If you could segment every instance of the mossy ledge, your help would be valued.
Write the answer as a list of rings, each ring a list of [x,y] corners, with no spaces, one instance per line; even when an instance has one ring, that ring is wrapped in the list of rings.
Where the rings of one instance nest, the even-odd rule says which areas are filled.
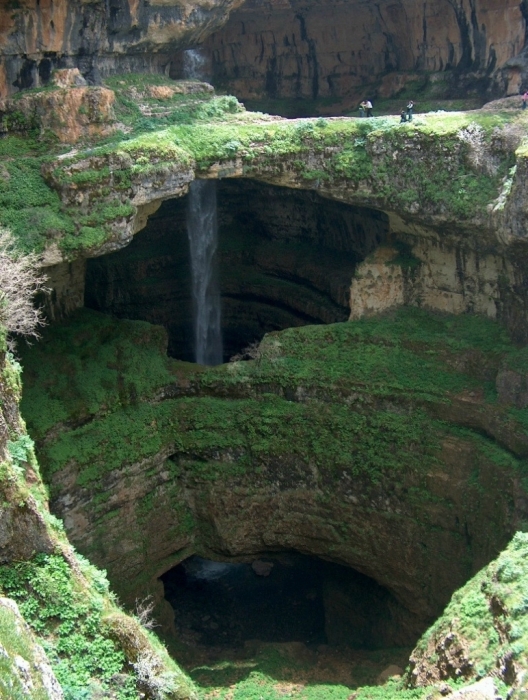
[[[288,187],[315,189],[320,195],[348,203],[380,209],[393,216],[393,227],[409,232],[418,228],[457,232],[480,247],[504,247],[521,238],[524,225],[524,189],[526,116],[512,111],[478,111],[417,115],[412,124],[400,125],[396,117],[307,119],[288,120],[245,111],[233,96],[215,96],[208,92],[183,94],[177,83],[157,78],[151,86],[144,76],[122,76],[107,82],[116,94],[116,114],[122,129],[102,142],[79,143],[73,150],[41,140],[7,136],[0,144],[0,157],[4,163],[0,175],[0,223],[12,227],[23,248],[41,251],[46,264],[106,253],[125,245],[144,224],[146,214],[163,199],[184,195],[192,178],[246,177]]]

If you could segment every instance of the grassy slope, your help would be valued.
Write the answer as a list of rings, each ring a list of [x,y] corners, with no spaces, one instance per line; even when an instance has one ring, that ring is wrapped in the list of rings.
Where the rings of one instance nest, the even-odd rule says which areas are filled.
[[[452,393],[483,387],[493,399],[493,386],[482,377],[483,368],[496,365],[502,352],[515,352],[504,333],[494,323],[474,317],[462,319],[432,316],[416,310],[403,310],[390,317],[343,324],[289,330],[268,336],[262,346],[262,356],[256,362],[243,362],[205,370],[163,358],[161,331],[141,322],[116,322],[94,312],[79,312],[72,323],[48,330],[42,343],[22,354],[27,378],[22,410],[37,441],[55,424],[65,422],[71,427],[46,444],[41,457],[47,477],[73,459],[80,469],[79,483],[95,485],[103,474],[128,462],[153,455],[167,447],[182,452],[240,449],[247,455],[281,454],[287,446],[303,459],[314,458],[321,468],[332,462],[336,471],[346,469],[378,479],[381,473],[402,467],[419,469],[433,457],[446,426],[427,415],[427,402],[447,401]],[[201,388],[204,395],[152,400],[164,384],[177,384],[184,379]],[[293,402],[284,396],[300,387],[319,394],[320,401]],[[383,400],[413,400],[409,412],[395,412],[382,406]],[[490,452],[487,440],[476,434],[471,436],[480,449]],[[211,476],[227,465],[210,462],[199,467],[211,471]],[[469,356],[465,373],[455,369],[461,353]],[[254,467],[244,458],[230,468],[243,471]],[[353,411],[339,397],[354,396]],[[236,398],[222,399],[226,391]],[[416,444],[415,456],[407,447]],[[149,429],[154,420],[159,430]]]

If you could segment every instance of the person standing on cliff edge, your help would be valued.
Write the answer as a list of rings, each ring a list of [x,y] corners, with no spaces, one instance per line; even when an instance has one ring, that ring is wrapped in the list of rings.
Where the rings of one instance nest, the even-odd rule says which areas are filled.
[[[370,100],[367,100],[365,104],[367,115],[367,117],[372,117],[373,115],[373,106]]]
[[[407,110],[407,121],[412,121],[413,117],[414,102],[411,100],[409,100],[406,110]]]

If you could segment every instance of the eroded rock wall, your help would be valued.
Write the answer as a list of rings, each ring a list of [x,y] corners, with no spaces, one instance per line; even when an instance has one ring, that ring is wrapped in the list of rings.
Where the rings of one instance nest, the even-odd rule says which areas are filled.
[[[322,199],[315,193],[303,192],[247,181],[227,181],[218,182],[219,249],[218,259],[222,300],[222,330],[226,357],[232,356],[270,331],[313,323],[332,323],[348,318],[350,281],[357,264],[388,236],[388,218],[382,213]],[[146,229],[138,234],[126,249],[87,262],[86,306],[123,318],[140,319],[163,325],[169,334],[169,354],[180,359],[193,360],[193,337],[189,248],[186,229],[186,197],[165,202],[149,219]],[[53,315],[57,318],[67,315],[75,302],[71,280],[72,270],[82,271],[79,263],[57,266]]]
[[[78,67],[91,82],[98,82],[101,75],[120,71],[163,72],[169,67],[171,51],[201,42],[208,34],[226,21],[231,9],[240,4],[241,0],[189,0],[183,3],[172,0],[154,0],[150,2],[135,0],[85,0],[78,2],[71,0],[24,0],[20,2],[1,0],[0,5],[0,98],[19,89],[46,85],[53,69],[59,67]]]
[[[319,101],[316,108],[321,113],[333,113],[342,108],[355,108],[360,99],[393,96],[412,80],[420,90],[426,74],[433,74],[439,83],[439,94],[465,96],[469,93],[483,95],[502,91],[518,92],[524,67],[518,62],[503,72],[505,65],[523,49],[525,38],[525,19],[521,1],[469,0],[383,0],[379,2],[336,0],[249,0],[232,14],[226,26],[212,35],[205,44],[212,57],[214,79],[242,99],[261,99]],[[301,104],[297,112],[304,113]]]
[[[490,251],[473,250],[460,244],[447,245],[434,237],[414,237],[405,235],[391,245],[380,247],[356,268],[350,291],[351,320],[382,313],[388,309],[404,305],[417,306],[444,313],[462,314],[476,313],[501,321],[518,341],[525,342],[524,322],[526,281],[522,261]]]
[[[163,330],[141,322],[119,321],[87,310],[48,332],[45,342],[24,354],[26,385],[25,416],[38,443],[55,509],[79,549],[108,571],[122,598],[129,601],[149,590],[159,595],[157,577],[194,552],[210,558],[245,559],[267,552],[295,550],[348,565],[388,588],[407,612],[398,643],[402,644],[439,613],[453,591],[499,552],[526,517],[526,496],[519,470],[528,452],[528,443],[522,427],[523,413],[510,412],[511,404],[487,398],[502,362],[501,352],[515,355],[515,349],[492,321],[469,317],[436,317],[411,309],[381,320],[299,328],[267,336],[254,362],[236,362],[211,370],[165,359]]]

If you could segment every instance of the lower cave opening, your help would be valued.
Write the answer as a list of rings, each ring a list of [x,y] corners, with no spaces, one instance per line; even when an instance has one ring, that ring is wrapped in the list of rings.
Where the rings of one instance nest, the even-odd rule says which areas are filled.
[[[243,562],[214,561],[194,555],[161,576],[166,599],[174,610],[174,623],[179,641],[191,646],[240,648],[252,640],[264,642],[300,642],[309,646],[326,644],[354,649],[378,649],[387,647],[412,645],[420,631],[409,632],[404,625],[405,611],[391,592],[369,577],[349,567],[295,552],[285,552]]]

